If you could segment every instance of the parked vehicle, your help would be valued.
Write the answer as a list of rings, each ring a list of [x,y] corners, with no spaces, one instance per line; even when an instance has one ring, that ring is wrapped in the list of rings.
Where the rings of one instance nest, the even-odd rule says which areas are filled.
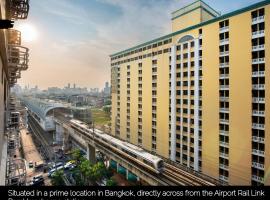
[[[29,161],[28,166],[30,167],[28,168],[33,168],[34,166],[33,161]]]

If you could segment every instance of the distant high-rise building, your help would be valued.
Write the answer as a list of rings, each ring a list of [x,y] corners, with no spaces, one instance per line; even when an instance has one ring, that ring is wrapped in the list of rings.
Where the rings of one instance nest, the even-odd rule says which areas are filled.
[[[109,82],[107,82],[105,83],[104,94],[106,94],[106,95],[110,94],[110,91]]]

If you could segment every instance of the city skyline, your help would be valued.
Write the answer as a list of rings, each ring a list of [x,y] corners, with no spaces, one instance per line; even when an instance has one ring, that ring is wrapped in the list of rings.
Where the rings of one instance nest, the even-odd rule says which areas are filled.
[[[54,86],[59,87],[63,87],[71,80],[78,80],[77,83],[82,87],[87,87],[90,85],[93,87],[103,88],[103,83],[110,79],[110,64],[109,55],[122,50],[139,42],[154,39],[171,31],[169,24],[171,18],[170,13],[179,8],[192,2],[189,0],[176,0],[166,1],[162,0],[154,1],[137,1],[131,0],[125,1],[113,0],[95,0],[91,1],[81,0],[74,2],[67,0],[60,0],[56,2],[51,0],[44,1],[32,1],[28,22],[19,22],[15,25],[24,32],[23,37],[23,44],[27,44],[31,50],[29,70],[23,73],[23,79],[19,80],[19,84],[23,86],[28,85],[36,85],[42,89]],[[237,8],[260,1],[258,0],[240,0],[236,2],[205,0],[206,3],[214,5],[214,8],[224,14]],[[156,19],[159,23],[153,23]],[[58,78],[61,73],[61,79]],[[94,80],[90,77],[96,77]]]

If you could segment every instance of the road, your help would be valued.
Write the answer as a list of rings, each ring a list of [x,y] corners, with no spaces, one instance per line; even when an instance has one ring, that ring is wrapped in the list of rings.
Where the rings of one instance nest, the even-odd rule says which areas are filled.
[[[27,129],[23,128],[20,133],[21,138],[22,148],[26,164],[26,175],[27,173],[26,179],[26,183],[29,184],[32,180],[34,176],[42,174],[44,178],[45,185],[51,185],[50,181],[47,176],[47,173],[44,173],[43,168],[37,169],[33,166],[34,167],[29,167],[29,163],[32,162],[33,162],[34,166],[36,162],[36,164],[44,163],[45,161],[40,153],[38,148],[33,139],[33,135],[29,133],[29,132]]]

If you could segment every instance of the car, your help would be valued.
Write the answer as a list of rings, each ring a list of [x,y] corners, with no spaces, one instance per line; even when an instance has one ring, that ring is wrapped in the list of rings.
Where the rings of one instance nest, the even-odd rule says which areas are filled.
[[[44,178],[40,178],[42,179],[38,179],[34,181],[31,181],[29,185],[32,186],[40,186],[44,185]]]
[[[75,160],[71,160],[66,163],[66,164],[70,163],[71,164],[75,164],[77,162]]]
[[[52,163],[52,165],[50,165],[49,170],[51,170],[59,167],[64,165],[64,163],[62,162],[57,162],[59,163],[54,164],[56,163]]]
[[[34,166],[33,161],[29,161],[28,166],[30,167],[28,168],[33,168]]]
[[[48,177],[51,177],[54,172],[55,174],[56,169],[54,168],[55,169],[51,169],[48,173]]]
[[[65,164],[64,167],[65,170],[70,170],[75,168],[76,166],[76,165],[69,162]]]
[[[67,163],[64,165],[64,169],[69,169],[72,164],[73,163]]]
[[[42,174],[38,174],[40,175],[37,175],[33,177],[33,181],[41,179],[43,179],[43,175]]]
[[[64,165],[64,163],[63,162],[59,162],[55,164],[55,168],[57,168]]]

